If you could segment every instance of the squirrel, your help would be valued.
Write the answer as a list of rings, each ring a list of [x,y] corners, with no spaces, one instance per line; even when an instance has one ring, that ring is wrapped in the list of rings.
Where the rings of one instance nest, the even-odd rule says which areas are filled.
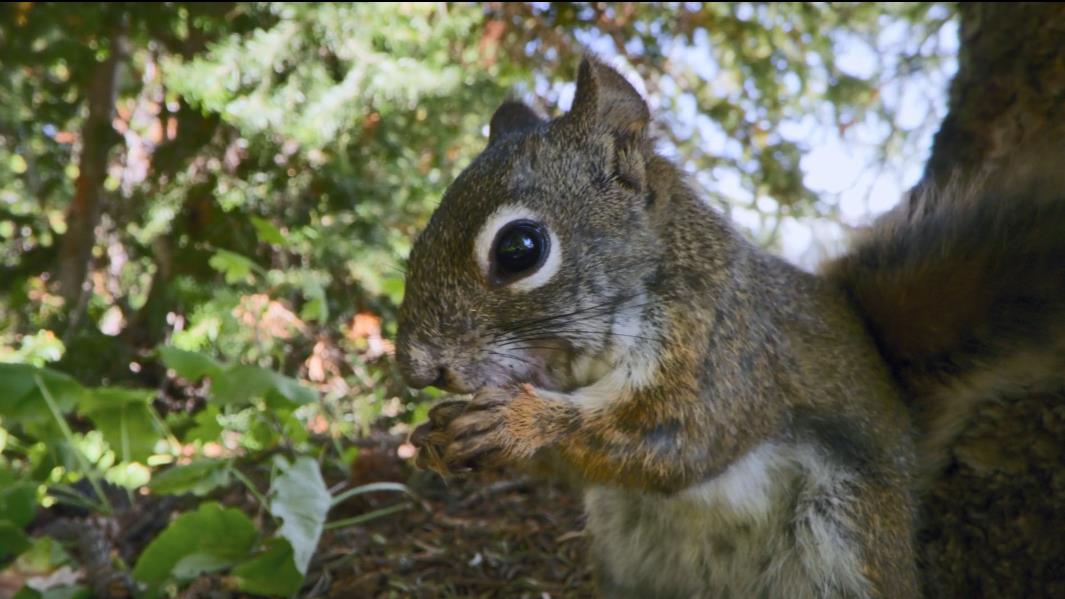
[[[655,151],[649,106],[623,75],[589,55],[580,64],[572,109],[549,121],[521,102],[506,101],[491,118],[487,146],[452,183],[409,254],[405,296],[400,307],[396,358],[411,387],[435,386],[473,399],[442,401],[413,435],[420,464],[447,473],[553,458],[582,481],[597,584],[605,597],[783,597],[912,598],[920,595],[916,539],[920,493],[971,403],[1010,385],[1062,383],[1065,302],[1065,201],[1065,186],[1040,183],[1036,177],[914,191],[846,254],[811,274],[753,245],[695,192],[681,169]]]

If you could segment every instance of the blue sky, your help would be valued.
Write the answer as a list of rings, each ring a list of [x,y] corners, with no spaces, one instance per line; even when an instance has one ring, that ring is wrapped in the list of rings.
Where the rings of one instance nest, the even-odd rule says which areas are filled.
[[[947,86],[956,66],[952,60],[934,72],[918,72],[883,83],[880,89],[884,102],[895,110],[895,122],[907,129],[919,128],[907,146],[885,163],[877,160],[878,143],[884,138],[888,124],[871,117],[849,128],[844,136],[821,115],[806,115],[782,124],[779,131],[784,138],[799,142],[808,149],[801,163],[806,187],[838,205],[838,218],[784,218],[780,224],[780,254],[797,264],[811,270],[823,259],[839,252],[845,246],[848,228],[863,225],[896,204],[902,193],[918,181],[931,147],[932,136],[946,110]],[[837,37],[837,63],[845,73],[866,78],[876,72],[878,65],[894,72],[899,49],[913,47],[915,41],[906,37],[909,30],[903,24],[887,24],[871,43],[854,37]],[[733,221],[754,234],[767,225],[765,213],[775,213],[774,199],[760,196],[755,202],[759,210],[743,207],[751,202],[751,192],[741,186],[738,174],[730,172],[694,173],[696,180],[725,197],[743,199],[730,208]],[[693,96],[670,93],[677,99],[670,109],[672,126],[689,128],[698,138],[703,151],[716,155],[736,153],[739,145],[726,137],[711,121],[697,112]],[[717,68],[706,36],[696,36],[693,45],[671,44],[669,60],[685,62],[704,79],[713,81]],[[579,41],[624,72],[642,93],[647,91],[638,75],[616,52],[612,39],[589,32]],[[543,77],[535,85],[537,94],[556,93],[560,108],[567,109],[572,100],[573,82],[551,84]],[[957,47],[957,33],[953,21],[942,28],[934,42],[953,57]],[[647,97],[653,111],[659,108],[660,100],[653,95]]]

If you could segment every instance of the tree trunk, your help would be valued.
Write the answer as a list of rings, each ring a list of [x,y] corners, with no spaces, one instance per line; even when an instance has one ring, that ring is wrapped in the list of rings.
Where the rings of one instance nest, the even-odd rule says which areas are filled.
[[[924,526],[920,539],[923,551],[924,595],[930,597],[1065,597],[1065,393],[1030,394],[1003,398],[980,405],[952,449],[952,462],[924,499]],[[962,3],[959,8],[961,42],[958,72],[951,86],[949,112],[935,138],[932,155],[926,167],[925,179],[943,180],[953,173],[998,167],[1025,148],[1056,142],[1065,147],[1065,4],[998,4]]]
[[[116,36],[112,40],[109,58],[95,65],[86,90],[88,114],[82,128],[81,147],[74,198],[66,214],[67,229],[59,244],[59,258],[57,276],[60,293],[66,302],[70,327],[75,326],[84,307],[84,300],[87,296],[87,277],[95,239],[94,231],[101,217],[109,152],[118,139],[112,128],[117,88],[117,73],[121,58],[122,36]]]
[[[932,154],[926,166],[925,178],[943,179],[956,171],[1000,166],[1020,148],[1044,145],[1055,138],[1065,145],[1065,3],[961,3],[958,9],[960,42],[957,73],[950,88],[949,111],[934,139]]]

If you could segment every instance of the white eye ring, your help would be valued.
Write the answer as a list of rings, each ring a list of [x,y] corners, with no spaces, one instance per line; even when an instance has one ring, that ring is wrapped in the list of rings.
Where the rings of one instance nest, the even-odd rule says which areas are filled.
[[[488,281],[496,278],[492,271],[492,253],[500,230],[515,221],[524,220],[540,223],[545,222],[537,213],[523,206],[510,204],[499,207],[486,219],[475,240],[474,247],[474,258]],[[540,287],[549,282],[559,270],[561,266],[562,249],[556,234],[549,227],[543,227],[548,237],[548,253],[539,268],[530,274],[503,285],[509,289],[520,292],[527,292]]]

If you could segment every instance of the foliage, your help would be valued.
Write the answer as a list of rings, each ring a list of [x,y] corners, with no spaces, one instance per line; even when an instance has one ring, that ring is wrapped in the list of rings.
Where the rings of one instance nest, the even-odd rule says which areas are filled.
[[[299,592],[324,530],[356,525],[407,504],[345,518],[329,515],[334,506],[361,493],[407,491],[397,483],[335,491],[354,457],[349,442],[373,429],[401,433],[422,417],[432,393],[406,390],[389,359],[406,253],[447,184],[484,144],[486,121],[497,104],[513,92],[550,115],[567,108],[578,57],[587,46],[639,75],[661,120],[663,150],[679,157],[725,210],[755,210],[763,221],[751,231],[770,244],[783,218],[832,215],[836,206],[807,188],[802,163],[810,130],[873,137],[884,165],[906,154],[938,112],[928,109],[929,121],[903,122],[898,115],[904,84],[918,86],[951,58],[937,41],[953,10],[941,4],[555,3],[425,4],[165,3],[56,4],[25,2],[0,6],[0,361],[0,548],[0,560],[28,560],[45,538],[33,522],[65,508],[109,516],[150,499],[184,497],[180,514],[134,555],[127,570],[155,594],[174,594],[202,572],[216,572],[248,593],[287,596]],[[88,266],[84,286],[65,289],[57,273],[73,258]],[[857,46],[870,58],[858,69],[839,57]],[[226,493],[240,484],[259,507],[242,506]],[[69,556],[39,562],[45,572],[77,562]],[[90,592],[82,585],[44,591],[46,597]],[[100,89],[102,68],[118,70],[113,89]],[[91,176],[94,157],[107,166],[98,181]],[[104,131],[92,130],[97,111],[104,110]]]

